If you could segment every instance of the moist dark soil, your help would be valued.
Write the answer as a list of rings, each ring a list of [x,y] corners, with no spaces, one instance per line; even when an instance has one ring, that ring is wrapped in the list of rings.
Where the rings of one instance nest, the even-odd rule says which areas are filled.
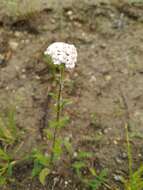
[[[70,117],[70,124],[61,132],[61,136],[65,137],[69,137],[76,152],[81,150],[95,153],[95,157],[88,161],[99,171],[105,168],[108,169],[108,183],[111,189],[123,189],[122,185],[119,179],[120,176],[128,177],[128,164],[124,124],[130,123],[132,137],[131,141],[134,169],[141,165],[143,161],[143,135],[143,95],[143,4],[138,4],[119,3],[113,4],[100,3],[96,5],[81,3],[77,1],[71,6],[64,8],[59,12],[51,8],[46,8],[40,11],[27,15],[22,15],[15,18],[1,14],[0,27],[0,107],[2,113],[6,113],[11,104],[16,106],[16,122],[19,129],[25,131],[20,144],[16,157],[20,158],[29,153],[36,147],[45,145],[45,140],[43,136],[43,130],[47,127],[50,116],[50,104],[51,100],[48,96],[49,92],[55,91],[55,82],[51,76],[50,69],[43,58],[43,52],[52,42],[61,41],[75,44],[78,51],[78,61],[74,72],[67,72],[67,85],[65,85],[65,97],[71,99],[73,103],[66,110]],[[31,173],[32,163],[22,163],[14,169],[14,173],[16,181],[0,189],[5,190],[88,190],[78,179],[71,167],[72,161],[65,155],[54,174],[50,175],[45,186],[40,185],[38,179],[30,179]],[[104,184],[101,190],[108,189]],[[50,150],[47,145],[46,151]],[[64,183],[68,180],[68,184]]]

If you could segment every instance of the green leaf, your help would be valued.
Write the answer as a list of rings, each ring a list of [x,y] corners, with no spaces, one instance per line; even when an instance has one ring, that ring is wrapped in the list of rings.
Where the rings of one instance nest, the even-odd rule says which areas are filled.
[[[80,170],[81,169],[87,166],[86,165],[84,162],[80,161],[76,161],[72,166],[73,166],[73,168]]]
[[[58,122],[54,120],[53,121],[49,121],[49,127],[52,128],[57,128],[59,123],[60,122]]]
[[[16,141],[18,136],[17,133],[15,118],[15,113],[14,109],[11,109],[8,113],[7,118],[3,118],[3,116],[0,116],[0,140],[4,143],[8,144],[12,144]]]
[[[39,163],[36,159],[34,162],[34,166],[32,170],[32,177],[38,176],[41,171],[43,167],[40,163],[39,165]]]
[[[17,131],[15,117],[15,111],[16,110],[12,109],[8,112],[7,125],[7,126],[11,131],[14,137],[16,137]]]
[[[73,104],[72,103],[72,101],[67,99],[62,99],[60,103],[60,106],[62,110],[65,106]]]
[[[50,158],[49,157],[44,155],[44,154],[37,150],[36,149],[33,153],[33,158],[38,161],[41,165],[46,166],[49,164],[49,160]]]
[[[72,153],[73,152],[73,148],[71,143],[67,140],[64,140],[64,145],[68,153]]]
[[[66,126],[69,122],[69,120],[70,120],[68,116],[63,116],[65,117],[61,117],[59,121],[58,128],[62,128]]]
[[[93,157],[93,153],[89,152],[81,151],[78,153],[78,158],[81,159],[87,159]]]
[[[6,153],[0,148],[0,159],[2,160],[9,161],[11,159],[9,155]]]
[[[57,99],[57,95],[55,93],[49,92],[48,95],[52,97],[52,98],[56,100]]]
[[[45,131],[47,139],[50,140],[54,139],[53,138],[53,134],[50,130],[49,132],[49,129],[46,129]]]
[[[7,173],[8,176],[12,176],[13,168],[13,163],[12,162],[8,164]]]
[[[59,159],[62,153],[62,143],[63,143],[61,139],[57,139],[55,143],[55,146],[53,151],[54,153],[54,158],[55,160]]]
[[[52,128],[62,128],[66,126],[69,122],[69,117],[67,116],[63,116],[65,117],[61,117],[59,121],[54,120],[49,122],[49,127]]]
[[[2,176],[0,176],[0,186],[4,186],[2,185],[6,184],[6,178]]]
[[[99,175],[98,176],[97,174],[95,178],[88,181],[88,185],[92,190],[96,190],[100,188],[102,184],[106,181],[107,174],[107,170],[105,169],[101,171]]]
[[[46,179],[46,178],[50,172],[51,171],[47,168],[45,168],[40,172],[39,177],[39,179],[42,185],[45,185]]]
[[[95,168],[89,168],[90,172],[92,176],[96,176],[97,174]]]
[[[86,166],[87,165],[83,162],[81,161],[77,161],[71,166],[74,168],[76,172],[76,173],[81,180],[83,180],[82,177],[81,169],[85,168]]]

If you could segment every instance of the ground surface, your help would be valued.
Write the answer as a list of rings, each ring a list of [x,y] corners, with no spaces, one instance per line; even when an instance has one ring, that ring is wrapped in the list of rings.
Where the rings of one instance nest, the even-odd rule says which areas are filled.
[[[73,104],[67,112],[70,114],[71,122],[62,135],[70,137],[76,152],[78,149],[95,152],[94,164],[97,169],[108,168],[109,176],[109,183],[111,186],[121,188],[122,186],[116,178],[127,175],[127,156],[125,146],[125,135],[124,126],[126,122],[131,121],[133,135],[143,134],[143,66],[142,62],[143,58],[143,7],[141,4],[131,5],[124,3],[118,3],[111,4],[91,2],[87,4],[83,1],[77,2],[72,4],[69,4],[59,11],[51,6],[40,11],[33,15],[17,17],[9,17],[1,8],[0,19],[0,104],[1,112],[5,112],[11,104],[16,105],[17,111],[17,124],[18,128],[27,130],[24,136],[17,156],[20,157],[29,152],[39,144],[42,144],[41,132],[48,120],[47,107],[48,109],[47,93],[54,89],[54,85],[49,76],[49,70],[43,59],[42,53],[50,43],[56,41],[63,41],[75,44],[78,50],[78,61],[77,66],[74,72],[69,74],[74,85],[68,86],[65,96],[73,99]],[[12,190],[40,190],[44,189],[36,180],[31,181],[28,177],[29,173],[29,165],[19,169],[16,174],[18,183],[8,188]],[[77,184],[75,178],[67,168],[65,170],[63,165],[61,181],[55,185],[54,189],[63,190],[85,189]],[[143,160],[142,137],[138,138],[134,138],[132,142],[133,150],[134,167],[139,166]],[[72,183],[67,186],[62,185],[66,179],[71,179]],[[53,184],[52,177],[50,184],[45,188],[51,190]],[[93,121],[93,115],[96,115],[96,125]]]

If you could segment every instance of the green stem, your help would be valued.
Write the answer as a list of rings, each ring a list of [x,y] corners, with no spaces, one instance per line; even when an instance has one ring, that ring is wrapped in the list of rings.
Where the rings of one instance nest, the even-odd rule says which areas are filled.
[[[63,81],[64,67],[61,66],[60,69],[59,85],[58,95],[57,100],[57,102],[56,107],[57,105],[56,114],[56,122],[59,123],[61,114],[61,103],[62,93],[63,85]],[[54,151],[55,147],[57,134],[58,130],[58,125],[56,125],[56,127],[54,129],[53,141],[52,148],[51,156],[51,160],[50,161],[52,167],[53,165],[54,155]]]
[[[128,159],[129,173],[130,181],[132,181],[132,177],[133,173],[132,168],[132,157],[131,148],[129,136],[128,125],[127,123],[125,126],[126,134],[127,148]]]

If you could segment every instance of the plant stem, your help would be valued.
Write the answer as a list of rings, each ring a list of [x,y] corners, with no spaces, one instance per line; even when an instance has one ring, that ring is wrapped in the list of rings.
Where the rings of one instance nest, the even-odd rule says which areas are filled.
[[[126,134],[127,148],[128,159],[129,173],[130,180],[132,183],[132,173],[133,175],[132,166],[132,157],[131,148],[129,136],[128,125],[127,123],[125,126]]]
[[[61,66],[60,69],[59,85],[58,95],[57,100],[57,102],[56,107],[57,105],[56,112],[56,122],[59,123],[61,114],[61,103],[62,93],[63,85],[63,81],[64,67]],[[54,151],[55,147],[57,134],[58,130],[58,125],[56,125],[56,127],[54,129],[53,142],[52,147],[51,158],[50,163],[52,167],[53,165],[54,155]]]

